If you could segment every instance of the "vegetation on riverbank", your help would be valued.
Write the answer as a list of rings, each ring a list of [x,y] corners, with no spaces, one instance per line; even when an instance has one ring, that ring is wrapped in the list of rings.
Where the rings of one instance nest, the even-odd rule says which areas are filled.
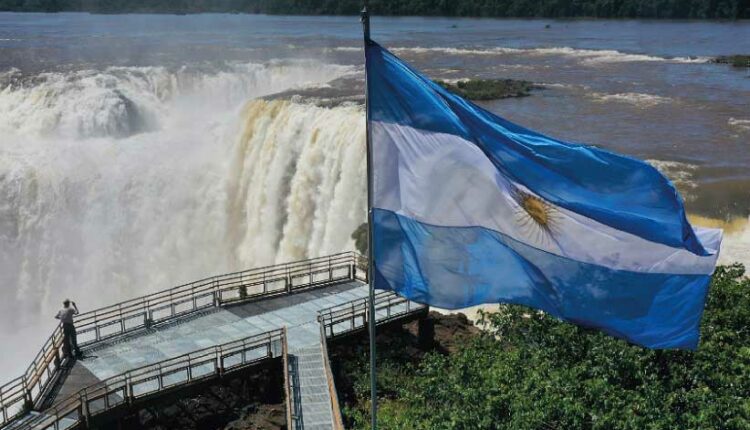
[[[750,4],[745,0],[467,0],[457,1],[435,0],[371,0],[371,9],[377,15],[400,15],[490,17],[549,17],[553,18],[572,17],[620,18],[713,19],[750,19]],[[317,15],[353,15],[358,13],[362,6],[362,0],[46,0],[0,0],[0,10],[11,11],[85,11],[99,13],[142,12],[159,13],[190,13],[213,12],[282,14]]]
[[[486,332],[465,338],[452,352],[438,350],[421,353],[405,338],[379,339],[378,359],[379,419],[381,429],[646,429],[750,429],[750,314],[750,280],[743,277],[744,268],[739,265],[718,268],[714,276],[702,325],[702,339],[698,351],[652,351],[516,306],[502,306],[499,311],[483,315]],[[369,428],[369,382],[366,345],[338,352],[341,360],[337,385],[345,405],[345,417],[352,428]]]
[[[750,55],[733,55],[729,56],[720,56],[715,58],[711,62],[719,64],[728,64],[738,68],[743,68],[750,67]]]
[[[439,80],[435,82],[444,88],[462,97],[474,100],[490,100],[515,97],[522,97],[530,95],[531,90],[539,87],[528,81],[507,79],[469,79],[467,80],[460,80],[454,83],[451,83]]]
[[[355,240],[355,248],[360,254],[364,255],[368,254],[368,223],[363,223],[351,234],[351,238]]]

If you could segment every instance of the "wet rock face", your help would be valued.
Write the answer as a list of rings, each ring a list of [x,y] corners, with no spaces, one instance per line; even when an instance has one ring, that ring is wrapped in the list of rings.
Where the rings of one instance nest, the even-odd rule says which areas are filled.
[[[138,430],[277,430],[286,429],[285,405],[282,388],[283,377],[281,365],[230,379],[222,384],[217,384],[209,387],[199,393],[167,403],[146,407],[124,421],[123,428]]]
[[[415,321],[405,325],[399,330],[395,328],[378,336],[378,342],[382,337],[385,343],[396,342],[408,345],[409,357],[415,361],[420,360],[425,353],[435,351],[445,354],[451,354],[456,351],[460,344],[480,334],[480,329],[473,324],[464,313],[447,314],[431,311],[426,319],[419,321]],[[430,342],[424,337],[432,337]]]
[[[473,324],[464,314],[460,313],[456,314],[445,315],[432,311],[429,317],[435,321],[434,343],[445,353],[451,354],[456,351],[459,345],[467,340],[480,334],[480,329]]]
[[[464,98],[472,100],[491,100],[516,97],[524,97],[530,95],[532,90],[544,88],[529,81],[506,79],[467,79],[454,82],[436,81],[437,84],[450,91]]]
[[[400,327],[390,327],[386,329],[379,329],[377,336],[378,348],[385,353],[387,351],[397,353],[400,359],[415,362],[420,360],[425,353],[435,351],[445,354],[450,354],[456,351],[459,345],[479,335],[482,331],[470,321],[466,315],[461,313],[447,314],[431,311],[425,320],[411,322]],[[330,344],[329,350],[333,367],[337,367],[341,363],[351,359],[363,351],[367,351],[369,347],[367,333],[347,338]],[[431,341],[426,341],[424,332],[420,334],[420,330],[430,332],[426,335],[432,337]]]
[[[244,412],[242,417],[228,424],[223,430],[281,430],[286,428],[285,406],[283,403],[272,405],[251,405],[245,408]]]

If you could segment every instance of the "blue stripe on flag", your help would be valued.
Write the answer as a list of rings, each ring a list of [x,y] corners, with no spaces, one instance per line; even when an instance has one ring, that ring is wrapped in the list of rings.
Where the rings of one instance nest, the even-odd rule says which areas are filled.
[[[584,326],[599,329],[609,334],[646,347],[695,349],[698,342],[700,321],[710,278],[706,275],[682,275],[641,273],[617,270],[580,262],[545,252],[516,241],[495,231],[479,227],[441,227],[422,223],[386,210],[374,209],[375,288],[392,290],[409,299],[443,308],[454,309],[485,303],[513,303],[541,309],[556,317]]]

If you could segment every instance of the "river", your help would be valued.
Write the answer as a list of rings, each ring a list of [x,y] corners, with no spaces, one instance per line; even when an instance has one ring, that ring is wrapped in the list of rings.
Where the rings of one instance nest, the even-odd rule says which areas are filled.
[[[52,317],[64,297],[71,297],[85,310],[214,274],[352,249],[351,233],[366,217],[361,31],[357,17],[291,17],[248,15],[117,15],[0,13],[0,285],[5,309],[0,313],[0,381],[20,373],[56,323]],[[497,114],[555,137],[599,146],[650,161],[676,183],[696,224],[723,227],[726,233],[721,262],[750,261],[750,70],[708,63],[709,57],[750,52],[750,22],[573,21],[374,17],[372,22],[373,38],[436,79],[509,78],[531,80],[544,86],[529,97],[482,103]]]

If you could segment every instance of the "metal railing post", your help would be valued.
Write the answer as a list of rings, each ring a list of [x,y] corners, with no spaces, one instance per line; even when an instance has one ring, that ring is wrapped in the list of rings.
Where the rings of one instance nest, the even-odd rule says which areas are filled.
[[[287,336],[287,326],[283,326],[282,337],[282,360],[284,368],[283,372],[284,382],[284,388],[286,404],[286,412],[287,428],[292,429],[294,428],[292,420],[292,403],[293,401],[291,396],[288,353]]]
[[[28,385],[25,375],[23,376],[22,383],[24,394],[24,401],[23,408],[25,411],[29,411],[33,409],[33,401],[32,396],[31,389]]]
[[[82,422],[85,422],[85,427],[88,428],[90,424],[91,417],[88,405],[87,396],[79,396],[79,416]],[[105,390],[105,409],[107,406],[108,401],[107,398],[107,393]]]
[[[126,386],[125,393],[125,397],[124,402],[129,405],[133,403],[134,397],[133,388],[131,379],[128,377],[126,377],[125,382]]]
[[[355,306],[354,302],[352,302],[351,307],[351,316],[350,320],[351,324],[351,330],[354,330],[355,326],[356,314],[355,310]],[[365,323],[366,325],[366,320]]]
[[[59,353],[59,349],[55,347],[54,350],[54,361],[55,367],[56,369],[60,367],[61,365],[61,358]]]
[[[218,282],[215,278],[213,282],[214,285],[213,285],[215,296],[216,307],[221,307],[222,303],[221,292],[218,285]]]
[[[187,375],[187,379],[189,382],[193,380],[192,369],[192,361],[190,356],[189,355],[188,360]]]

